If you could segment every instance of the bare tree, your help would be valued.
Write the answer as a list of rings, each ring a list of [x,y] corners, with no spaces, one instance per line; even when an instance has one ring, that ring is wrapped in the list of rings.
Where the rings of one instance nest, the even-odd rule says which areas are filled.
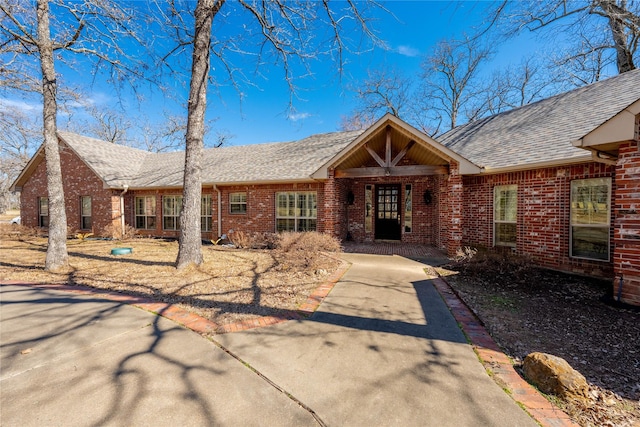
[[[492,49],[477,38],[465,37],[462,41],[450,40],[441,41],[436,47],[433,53],[426,58],[422,65],[422,96],[425,101],[423,114],[432,124],[432,135],[450,129],[460,124],[460,117],[463,113],[469,121],[478,117],[478,113],[472,104],[482,90],[478,78],[482,65],[492,56]]]
[[[13,109],[0,105],[0,213],[17,204],[17,198],[10,191],[10,187],[28,162],[32,154],[40,144],[42,138],[40,122],[36,124],[34,119],[17,109]]]
[[[406,112],[410,107],[412,99],[412,95],[411,91],[413,82],[401,74],[398,70],[392,69],[377,69],[368,71],[367,78],[354,89],[358,100],[360,104],[356,107],[359,114],[365,117],[377,117],[386,113],[390,113],[399,118],[406,116]]]
[[[569,34],[571,39],[577,40],[569,54],[565,57],[565,61],[578,60],[598,52],[600,60],[591,64],[600,66],[609,62],[615,63],[618,73],[634,70],[637,66],[638,43],[640,38],[640,2],[635,0],[599,0],[577,1],[555,0],[532,0],[530,1],[514,2],[512,8],[501,8],[501,12],[507,22],[513,23],[510,27],[513,32],[525,28],[534,31],[546,32],[551,38],[559,33]]]
[[[563,90],[566,83],[565,76],[558,75],[557,68],[551,65],[546,65],[536,58],[530,57],[522,60],[518,66],[511,66],[494,72],[474,103],[476,111],[472,114],[478,118],[490,114],[497,114],[550,96]]]
[[[361,7],[352,2],[337,4],[328,2],[275,0],[267,2],[210,0],[199,0],[195,10],[194,30],[192,34],[186,24],[189,18],[175,1],[171,3],[172,7],[166,15],[181,40],[171,54],[181,52],[188,46],[193,47],[188,108],[183,199],[183,209],[181,219],[180,247],[176,264],[178,268],[202,263],[200,220],[201,186],[201,166],[207,94],[211,79],[214,85],[221,83],[210,75],[211,58],[215,60],[227,74],[229,81],[238,88],[246,67],[233,66],[233,59],[240,53],[244,62],[248,56],[255,57],[256,71],[267,61],[281,65],[284,79],[288,84],[291,96],[295,93],[295,80],[299,75],[311,75],[311,61],[318,59],[330,59],[336,61],[338,69],[342,69],[344,51],[349,47],[345,34],[356,33],[372,37]],[[225,16],[244,15],[243,27],[239,33],[226,39],[212,39],[211,33],[216,17],[224,24]]]
[[[88,110],[94,121],[87,126],[89,132],[98,138],[108,142],[124,144],[127,140],[127,131],[132,128],[132,124],[125,114],[108,108],[93,106]]]
[[[35,9],[32,2],[0,0],[0,59],[10,58],[2,74],[11,76],[12,83],[4,88],[24,90],[36,90],[41,93],[43,101],[43,129],[49,210],[48,245],[45,266],[46,270],[57,270],[67,265],[68,257],[66,244],[67,224],[57,132],[58,94],[59,77],[55,70],[55,60],[65,53],[95,58],[96,75],[104,69],[118,88],[122,81],[122,75],[143,76],[132,65],[136,61],[127,61],[128,57],[120,47],[119,43],[132,40],[139,41],[131,25],[131,14],[117,2],[100,1],[72,2],[38,0]],[[39,74],[43,77],[40,86],[36,89],[30,76]],[[56,10],[55,19],[51,19],[53,6]]]

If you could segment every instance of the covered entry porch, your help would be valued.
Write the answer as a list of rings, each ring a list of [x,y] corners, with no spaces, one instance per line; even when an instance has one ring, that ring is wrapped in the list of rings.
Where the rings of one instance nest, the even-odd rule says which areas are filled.
[[[330,231],[343,241],[360,243],[381,242],[426,245],[442,249],[452,254],[461,244],[463,220],[462,215],[463,193],[461,174],[481,173],[479,168],[446,148],[425,134],[388,114],[371,127],[334,157],[317,174],[318,179],[323,175],[328,177],[325,187],[325,211],[330,213],[325,220],[325,230]]]

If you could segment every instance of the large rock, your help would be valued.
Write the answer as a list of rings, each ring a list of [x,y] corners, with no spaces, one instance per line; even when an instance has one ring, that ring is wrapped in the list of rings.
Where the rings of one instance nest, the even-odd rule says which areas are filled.
[[[574,369],[562,358],[552,355],[538,352],[534,352],[526,356],[523,363],[524,376],[544,393],[556,395],[566,399],[588,399],[589,386],[584,376]]]

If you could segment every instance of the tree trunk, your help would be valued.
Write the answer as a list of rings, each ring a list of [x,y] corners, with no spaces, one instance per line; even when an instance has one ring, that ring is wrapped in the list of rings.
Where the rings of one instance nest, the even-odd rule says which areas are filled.
[[[57,105],[56,96],[57,86],[53,54],[53,45],[50,34],[49,17],[49,6],[47,0],[37,0],[37,21],[38,47],[43,79],[43,127],[49,211],[48,245],[45,263],[45,269],[51,271],[60,269],[68,264],[68,256],[66,243],[67,233],[67,224],[59,148],[57,136],[57,125],[56,121],[57,111]]]
[[[625,30],[626,28],[624,23],[619,15],[620,11],[616,10],[616,5],[609,0],[599,2],[601,6],[607,15],[616,53],[616,62],[618,71],[620,74],[636,69],[633,59],[633,53],[629,44]],[[626,12],[628,12],[625,1],[619,7]]]
[[[180,218],[180,230],[179,250],[176,264],[177,268],[183,268],[191,264],[200,265],[203,261],[201,241],[201,228],[200,224],[202,179],[201,175],[204,146],[205,120],[207,88],[210,65],[210,48],[212,24],[213,18],[224,1],[206,0],[198,0],[195,12],[195,31],[193,45],[192,67],[189,98],[188,103],[188,114],[186,136],[183,200],[183,208]]]

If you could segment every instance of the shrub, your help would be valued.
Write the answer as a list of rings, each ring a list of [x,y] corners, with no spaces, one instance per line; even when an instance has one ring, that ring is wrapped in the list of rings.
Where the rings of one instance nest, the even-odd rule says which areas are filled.
[[[237,248],[256,249],[273,249],[277,246],[277,242],[279,239],[278,235],[274,233],[249,233],[241,231],[235,231],[231,234],[229,234],[229,239]]]
[[[279,235],[279,239],[276,248],[284,252],[287,252],[299,250],[311,252],[341,252],[341,247],[340,242],[333,236],[328,234],[316,232],[284,232]]]
[[[137,234],[137,230],[133,227],[125,223],[124,232],[122,232],[122,228],[119,224],[115,225],[112,223],[103,228],[100,234],[101,236],[117,240],[129,240],[135,238]]]

